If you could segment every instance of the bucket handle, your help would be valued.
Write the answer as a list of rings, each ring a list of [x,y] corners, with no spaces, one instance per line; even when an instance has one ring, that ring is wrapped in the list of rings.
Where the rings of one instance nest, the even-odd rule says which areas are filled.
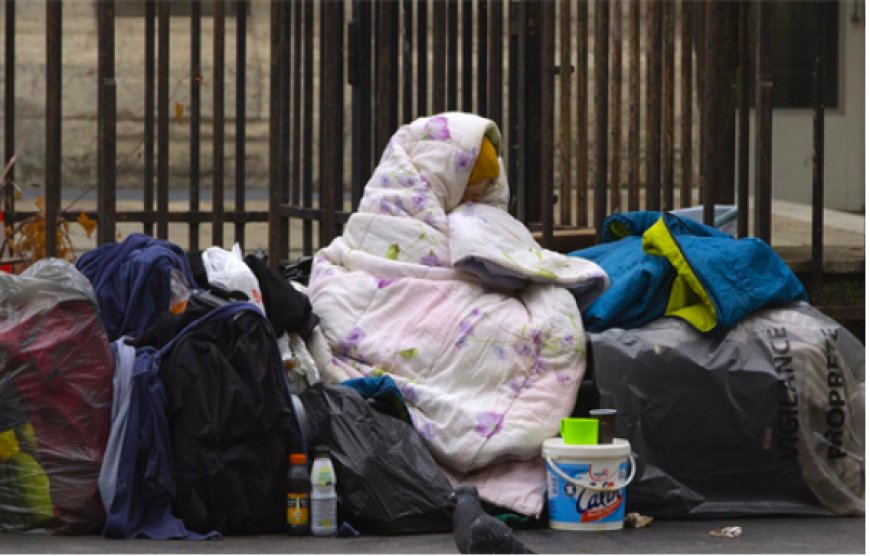
[[[627,486],[634,478],[636,470],[636,464],[631,452],[628,455],[631,467],[631,472],[627,479],[620,485],[616,485],[609,487],[600,487],[584,483],[568,475],[556,466],[549,455],[545,456],[548,467],[559,477],[568,482],[585,489],[596,491],[612,491],[619,490]]]

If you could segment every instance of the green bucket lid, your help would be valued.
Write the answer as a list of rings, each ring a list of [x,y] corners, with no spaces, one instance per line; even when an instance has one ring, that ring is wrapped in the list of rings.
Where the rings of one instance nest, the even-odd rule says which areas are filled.
[[[580,418],[571,417],[562,419],[560,429],[561,435],[564,439],[566,445],[594,445],[598,444],[598,437],[599,423],[597,419],[591,418]]]

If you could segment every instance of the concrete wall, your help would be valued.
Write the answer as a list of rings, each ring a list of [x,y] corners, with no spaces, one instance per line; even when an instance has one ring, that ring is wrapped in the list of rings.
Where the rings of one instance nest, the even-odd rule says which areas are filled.
[[[97,99],[97,22],[92,0],[66,0],[63,9],[62,110],[62,176],[64,189],[84,190],[96,181]],[[22,184],[43,183],[45,155],[45,1],[17,2],[16,15],[16,182]],[[144,136],[144,19],[140,17],[121,17],[116,20],[116,70],[118,123],[117,134],[118,182],[121,187],[137,188],[142,186],[142,143]],[[255,0],[248,20],[246,170],[250,184],[267,184],[268,126],[269,16],[268,3]],[[190,54],[190,17],[171,17],[170,22],[170,127],[170,171],[172,186],[186,186],[189,160]],[[201,89],[201,158],[202,186],[211,184],[212,90],[212,18],[202,17],[202,73],[205,79]],[[225,159],[226,185],[232,186],[235,97],[235,17],[226,18],[225,80]],[[174,118],[176,101],[186,108],[181,125]],[[6,94],[0,76],[0,95]],[[125,164],[121,159],[130,154]]]
[[[856,24],[850,20],[852,11],[850,3],[842,2],[840,11],[839,106],[825,111],[825,207],[857,212],[864,212],[865,199],[865,19]],[[796,202],[811,203],[812,193],[812,111],[808,109],[775,109],[773,120],[773,191],[774,197]]]
[[[86,189],[96,181],[97,35],[95,11],[92,0],[66,0],[64,4],[63,39],[63,187],[75,190]],[[843,2],[840,12],[840,104],[826,113],[826,207],[855,211],[864,211],[864,153],[865,85],[864,20],[857,24],[850,22],[851,6]],[[43,183],[45,124],[45,1],[30,0],[17,3],[16,78],[16,181],[23,184]],[[118,87],[118,161],[133,153],[118,170],[118,184],[127,188],[141,188],[144,93],[144,23],[141,17],[116,19],[116,71]],[[248,21],[246,171],[249,186],[262,186],[267,183],[268,143],[269,41],[269,2],[254,0]],[[797,202],[811,201],[812,144],[812,115],[810,109],[777,109],[774,113],[774,197]],[[190,20],[186,17],[171,17],[170,114],[174,114],[175,101],[189,108]],[[201,183],[206,188],[211,182],[212,19],[202,18],[202,73],[205,79],[201,93],[202,118]],[[225,184],[232,187],[235,90],[235,18],[226,18],[225,112],[226,116]],[[182,123],[170,122],[170,179],[173,187],[186,187],[189,158],[189,122],[187,112]],[[350,87],[345,87],[345,101],[349,115]],[[350,117],[344,118],[348,145]],[[623,115],[623,125],[627,134],[628,116]],[[345,151],[345,165],[349,165],[349,147]],[[315,72],[320,64],[315,51]],[[5,92],[0,78],[0,98]],[[629,83],[624,73],[623,87]]]

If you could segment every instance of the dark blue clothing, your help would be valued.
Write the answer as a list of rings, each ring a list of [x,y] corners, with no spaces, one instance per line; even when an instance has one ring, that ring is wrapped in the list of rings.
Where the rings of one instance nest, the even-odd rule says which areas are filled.
[[[172,269],[177,269],[189,288],[195,283],[184,252],[179,246],[165,240],[155,239],[140,233],[133,233],[120,243],[108,243],[85,253],[78,259],[76,266],[90,281],[97,297],[102,319],[111,342],[124,335],[138,337],[153,323],[157,315],[169,309],[171,300],[170,277]]]
[[[159,352],[151,347],[138,348],[131,379],[132,384],[128,418],[117,469],[117,486],[106,520],[103,536],[111,538],[192,539],[205,539],[219,537],[215,532],[203,535],[188,531],[181,520],[172,515],[172,504],[175,493],[170,435],[166,414],[167,398],[159,377]]]

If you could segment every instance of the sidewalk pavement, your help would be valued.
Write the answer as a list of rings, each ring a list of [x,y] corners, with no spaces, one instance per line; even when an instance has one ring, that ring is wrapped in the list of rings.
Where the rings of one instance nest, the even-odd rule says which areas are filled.
[[[571,532],[548,530],[518,531],[517,535],[529,548],[539,553],[568,554],[865,554],[865,518],[842,518],[756,517],[709,520],[655,520],[647,528],[605,532]],[[0,552],[7,554],[40,553],[94,554],[105,553],[124,554],[153,553],[191,554],[195,553],[298,554],[334,553],[349,554],[453,554],[457,553],[452,533],[398,536],[365,536],[349,539],[277,536],[228,537],[218,541],[191,541],[107,540],[97,536],[65,537],[7,534],[0,534]],[[736,538],[716,538],[709,535],[709,531],[736,525],[742,526],[743,534]]]

